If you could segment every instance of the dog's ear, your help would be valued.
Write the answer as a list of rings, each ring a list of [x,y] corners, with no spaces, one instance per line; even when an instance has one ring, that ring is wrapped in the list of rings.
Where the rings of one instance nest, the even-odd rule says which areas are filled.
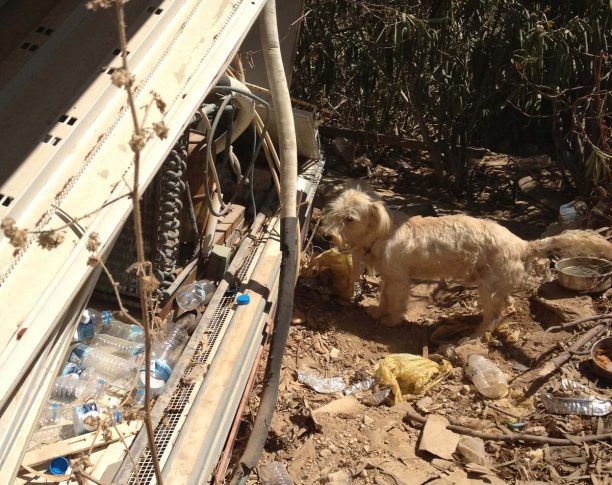
[[[387,232],[391,229],[391,219],[389,214],[383,202],[381,201],[375,201],[371,203],[370,210],[370,215],[372,220],[375,221],[377,228],[379,234],[383,234]]]

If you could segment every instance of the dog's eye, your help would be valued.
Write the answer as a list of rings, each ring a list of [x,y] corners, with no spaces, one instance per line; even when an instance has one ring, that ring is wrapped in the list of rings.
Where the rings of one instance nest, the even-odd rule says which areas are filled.
[[[346,222],[354,222],[355,220],[356,219],[352,216],[346,216],[345,219]]]

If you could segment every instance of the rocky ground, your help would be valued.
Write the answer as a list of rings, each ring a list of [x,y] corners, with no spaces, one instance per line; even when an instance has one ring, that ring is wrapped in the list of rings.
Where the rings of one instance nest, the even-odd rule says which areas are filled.
[[[543,363],[575,340],[585,329],[545,333],[547,327],[609,310],[609,300],[603,295],[579,295],[561,290],[543,266],[530,280],[529,287],[516,295],[515,312],[507,317],[506,324],[486,346],[455,345],[477,320],[474,291],[455,284],[442,285],[420,284],[413,291],[411,322],[395,328],[386,328],[370,318],[365,310],[375,302],[378,290],[376,277],[367,279],[360,302],[349,302],[335,295],[325,274],[313,279],[300,279],[296,290],[295,315],[286,352],[277,410],[257,476],[250,483],[265,483],[265,466],[275,460],[285,466],[295,483],[376,484],[533,483],[537,482],[609,484],[612,464],[609,442],[581,443],[577,436],[610,433],[610,417],[550,415],[540,401],[540,393],[558,388],[562,378],[570,379],[610,397],[606,384],[592,373],[588,356],[576,357],[550,376],[528,369],[546,367]],[[557,215],[531,200],[516,200],[509,185],[486,182],[479,196],[465,202],[436,187],[428,171],[397,161],[370,168],[367,182],[391,205],[401,209],[410,203],[434,203],[439,213],[465,213],[493,218],[524,238],[538,238]],[[341,377],[348,385],[371,376],[381,359],[396,352],[430,356],[442,353],[453,365],[449,375],[421,395],[408,395],[397,405],[390,398],[377,404],[370,389],[347,397],[341,392],[327,394],[316,392],[297,379],[298,371],[313,372],[324,378]],[[499,400],[483,399],[464,372],[468,354],[483,353],[496,362],[511,380],[509,395]],[[471,438],[444,429],[448,422],[490,435],[505,436],[515,432],[570,440],[567,445]],[[346,170],[328,170],[316,203],[322,206],[346,178]],[[255,387],[234,452],[239,455],[256,411],[259,386]],[[305,262],[326,248],[315,238]],[[541,386],[530,396],[525,393],[539,377]],[[428,418],[426,428],[408,415]]]

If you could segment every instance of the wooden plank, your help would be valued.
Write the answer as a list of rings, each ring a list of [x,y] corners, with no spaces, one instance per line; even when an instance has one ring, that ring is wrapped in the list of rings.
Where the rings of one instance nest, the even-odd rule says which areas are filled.
[[[87,451],[92,447],[96,448],[120,440],[120,434],[124,439],[137,433],[143,423],[140,421],[135,421],[128,423],[122,423],[117,426],[117,430],[114,428],[109,428],[109,439],[105,439],[102,433],[93,432],[78,436],[55,443],[49,444],[28,452],[25,456],[22,463],[29,466],[34,466],[45,463],[58,456],[68,456]]]

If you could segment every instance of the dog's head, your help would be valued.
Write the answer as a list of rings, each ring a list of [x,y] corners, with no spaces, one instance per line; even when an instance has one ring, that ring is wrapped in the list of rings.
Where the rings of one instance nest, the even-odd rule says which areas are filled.
[[[363,191],[356,189],[348,189],[342,193],[330,203],[323,217],[319,233],[327,240],[339,247],[366,247],[371,246],[372,242],[386,235],[391,227],[391,219],[382,201],[377,201]]]

